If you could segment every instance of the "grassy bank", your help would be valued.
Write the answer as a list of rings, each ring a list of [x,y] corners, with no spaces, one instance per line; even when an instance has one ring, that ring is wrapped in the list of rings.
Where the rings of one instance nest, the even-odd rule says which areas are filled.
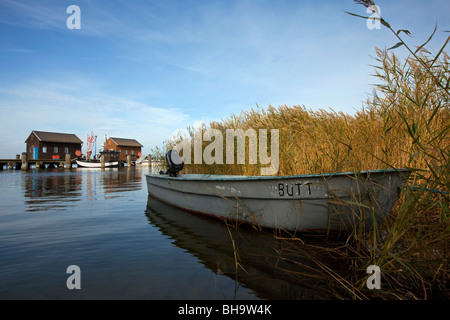
[[[356,231],[339,241],[320,244],[296,237],[285,237],[287,247],[280,253],[280,258],[295,264],[294,254],[308,254],[316,264],[319,273],[337,298],[352,299],[384,298],[389,299],[448,299],[450,283],[449,259],[450,241],[449,179],[450,129],[449,100],[450,75],[449,58],[443,49],[450,38],[436,54],[426,50],[426,43],[413,50],[407,59],[401,60],[388,50],[376,49],[375,76],[380,84],[375,86],[372,94],[361,109],[351,116],[331,109],[314,111],[302,106],[284,106],[253,109],[217,122],[210,123],[208,127],[221,130],[224,137],[226,129],[278,129],[280,139],[278,175],[338,172],[390,168],[412,168],[414,172],[389,218],[385,223],[368,232],[363,233]],[[186,171],[192,173],[259,175],[262,164],[248,164],[248,149],[246,164],[204,164],[186,165]],[[366,270],[369,265],[380,266],[382,287],[379,291],[366,289]],[[330,258],[345,262],[345,268],[338,270],[328,263]],[[401,45],[406,45],[398,35],[409,34],[405,30],[394,32],[385,20],[382,24],[389,28],[400,40]],[[196,130],[190,129],[190,136],[194,136]]]

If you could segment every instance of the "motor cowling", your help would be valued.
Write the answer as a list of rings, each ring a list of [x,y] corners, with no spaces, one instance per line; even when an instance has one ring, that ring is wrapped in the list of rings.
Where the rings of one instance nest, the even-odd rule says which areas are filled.
[[[169,150],[169,151],[166,155],[166,161],[168,169],[165,174],[168,174],[169,176],[176,177],[183,168],[184,167],[184,163],[179,155],[178,151],[176,150]]]

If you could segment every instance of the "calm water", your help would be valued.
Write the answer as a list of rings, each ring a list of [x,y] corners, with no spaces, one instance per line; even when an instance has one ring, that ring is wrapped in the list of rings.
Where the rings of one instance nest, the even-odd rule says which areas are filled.
[[[0,299],[246,299],[319,299],[324,298],[314,288],[314,283],[293,281],[283,271],[283,263],[272,256],[281,246],[269,235],[249,230],[236,231],[227,228],[223,223],[202,218],[168,207],[148,197],[145,175],[150,170],[146,167],[126,168],[119,169],[51,169],[36,171],[5,170],[0,172]],[[69,265],[78,265],[81,271],[81,290],[69,290],[65,283],[70,275],[66,271]],[[240,265],[236,267],[233,240],[239,257]],[[287,269],[295,267],[291,264],[287,264]]]

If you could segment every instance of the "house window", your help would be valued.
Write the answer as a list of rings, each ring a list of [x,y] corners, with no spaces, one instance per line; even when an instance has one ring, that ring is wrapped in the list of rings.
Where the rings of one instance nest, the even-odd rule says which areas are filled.
[[[56,145],[54,148],[54,153],[58,153],[58,148]]]
[[[67,154],[69,153],[69,148],[67,147],[64,148],[64,153]]]
[[[131,155],[134,155],[134,150],[131,150]]]
[[[47,146],[43,146],[42,148],[42,152],[45,153],[47,153]]]
[[[128,154],[128,150],[125,150],[125,154],[127,155]]]

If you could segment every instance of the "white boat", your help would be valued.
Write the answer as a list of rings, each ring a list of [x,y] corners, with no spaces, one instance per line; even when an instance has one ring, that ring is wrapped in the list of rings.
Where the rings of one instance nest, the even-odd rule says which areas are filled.
[[[137,160],[136,161],[136,165],[139,166],[150,166],[148,165],[154,166],[158,166],[165,165],[165,163],[164,161],[152,159],[152,157],[149,153],[148,155],[142,156]]]
[[[76,160],[76,162],[79,167],[90,168],[114,167],[118,167],[119,163],[118,161],[109,162],[105,162],[103,167],[102,164],[99,160],[93,160],[89,161],[83,160]]]
[[[151,159],[151,155],[149,154],[147,155],[143,155],[138,159],[136,161],[136,165],[148,165],[149,163],[149,159]]]
[[[120,151],[112,150],[107,150],[105,151],[101,151],[100,154],[100,159],[85,160],[77,159],[76,158],[76,162],[79,167],[90,168],[95,168],[118,167],[120,164],[119,159],[120,155]],[[103,164],[102,162],[101,158],[102,160],[103,158]]]
[[[405,169],[393,169],[356,172],[286,176],[244,176],[189,174],[176,175],[170,174],[146,174],[149,196],[180,209],[191,212],[254,225],[259,228],[269,228],[303,232],[324,233],[331,231],[352,231],[356,226],[368,230],[374,223],[381,224],[391,211],[399,195],[400,188],[409,176],[410,171]]]

